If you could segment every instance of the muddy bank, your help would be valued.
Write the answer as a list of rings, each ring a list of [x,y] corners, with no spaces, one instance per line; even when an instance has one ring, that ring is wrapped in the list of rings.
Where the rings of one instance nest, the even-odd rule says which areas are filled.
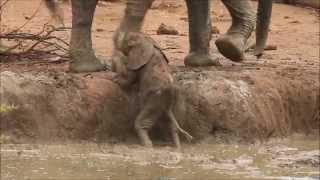
[[[175,108],[175,113],[181,125],[199,140],[214,134],[221,133],[247,140],[263,139],[274,136],[282,136],[297,132],[302,132],[308,134],[316,131],[319,126],[319,89],[318,72],[300,71],[293,69],[280,69],[271,71],[258,68],[244,68],[240,70],[236,68],[224,69],[201,69],[173,68],[175,77],[180,89],[179,103]],[[17,73],[5,71],[0,73],[1,81],[1,137],[3,142],[23,142],[60,141],[86,139],[105,139],[118,138],[124,140],[133,136],[132,127],[137,108],[136,101],[125,94],[117,85],[110,81],[112,73],[71,74],[60,72]]]

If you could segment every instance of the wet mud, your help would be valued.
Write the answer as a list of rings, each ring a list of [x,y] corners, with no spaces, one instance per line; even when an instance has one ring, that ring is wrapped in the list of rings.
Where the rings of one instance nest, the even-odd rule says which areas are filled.
[[[164,180],[170,180],[197,179],[202,180],[225,179],[280,179],[317,180],[320,176],[319,170],[320,166],[319,137],[309,136],[294,135],[287,138],[277,139],[273,139],[266,143],[247,144],[229,143],[219,143],[212,139],[207,139],[205,143],[189,145],[185,144],[182,148],[182,152],[177,151],[173,148],[165,145],[159,145],[152,149],[145,148],[132,144],[98,144],[85,142],[79,143],[39,145],[25,144],[18,145],[10,144],[2,145],[1,150],[1,180],[26,179],[92,179],[96,180],[101,179]]]

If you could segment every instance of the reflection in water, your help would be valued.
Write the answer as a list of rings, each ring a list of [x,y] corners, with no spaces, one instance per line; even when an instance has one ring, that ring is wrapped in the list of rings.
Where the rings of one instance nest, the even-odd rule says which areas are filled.
[[[136,179],[140,180],[147,179],[155,180],[212,179],[290,179],[319,179],[319,159],[320,155],[319,148],[319,139],[316,137],[294,136],[295,137],[279,140],[275,139],[267,143],[247,145],[241,144],[225,144],[221,143],[217,144],[200,143],[195,145],[183,145],[183,152],[178,152],[170,147],[156,147],[153,149],[148,149],[135,145],[102,145],[99,147],[95,144],[90,143],[61,145],[15,145],[3,144],[1,147],[1,180],[18,179],[123,179]]]

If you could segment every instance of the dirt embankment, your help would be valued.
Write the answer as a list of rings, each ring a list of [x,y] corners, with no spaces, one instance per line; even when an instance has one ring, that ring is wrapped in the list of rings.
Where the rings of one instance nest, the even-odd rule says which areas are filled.
[[[184,128],[191,132],[198,140],[206,137],[213,133],[221,132],[250,140],[267,138],[271,136],[278,136],[287,135],[293,132],[311,133],[319,127],[319,84],[316,72],[304,72],[287,69],[280,69],[273,72],[259,68],[238,70],[233,67],[229,70],[209,69],[205,70],[181,68],[174,69],[176,79],[181,91],[175,111],[178,120]],[[132,136],[133,122],[138,104],[110,80],[111,73],[75,74],[68,74],[60,72],[44,73],[17,73],[6,71],[1,73],[1,133],[6,136],[9,140],[18,142],[27,140],[36,141],[58,141],[94,138],[95,139],[102,137],[109,139],[109,137],[126,138]]]

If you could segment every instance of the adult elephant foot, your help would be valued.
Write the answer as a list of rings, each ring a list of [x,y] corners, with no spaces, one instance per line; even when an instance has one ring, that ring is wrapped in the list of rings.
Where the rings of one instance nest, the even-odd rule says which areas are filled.
[[[184,60],[184,64],[187,66],[192,66],[196,67],[205,66],[221,66],[220,61],[219,63],[218,58],[213,56],[208,53],[202,53],[192,52],[188,54]]]
[[[244,52],[244,50],[247,39],[240,34],[227,34],[217,39],[215,43],[220,53],[227,58],[233,61],[238,62],[239,62],[245,59]]]
[[[209,54],[211,35],[211,22],[209,16],[210,8],[208,0],[201,0],[197,1],[193,0],[185,0],[187,5],[188,10],[189,32],[190,52],[185,59],[184,62],[186,66],[216,66],[220,65],[218,58],[217,58]]]
[[[232,24],[227,33],[221,37],[217,39],[215,43],[220,53],[231,60],[237,62],[241,61],[245,59],[244,53],[247,40],[250,36],[254,29],[256,16],[252,7],[248,0],[243,0],[239,1],[235,0],[221,0],[227,8],[232,18]]]
[[[92,46],[92,42],[91,31],[93,18],[97,2],[97,0],[72,0],[72,26],[70,46],[70,54],[73,61],[70,64],[69,68],[70,72],[78,73],[85,72],[93,72],[105,70],[106,66],[101,63],[96,57],[93,50]]]
[[[84,52],[73,52],[71,56],[73,60],[72,61],[70,64],[69,69],[70,72],[78,73],[87,72],[94,72],[106,70],[106,65],[102,64],[96,57],[93,52],[88,52],[82,51]]]

